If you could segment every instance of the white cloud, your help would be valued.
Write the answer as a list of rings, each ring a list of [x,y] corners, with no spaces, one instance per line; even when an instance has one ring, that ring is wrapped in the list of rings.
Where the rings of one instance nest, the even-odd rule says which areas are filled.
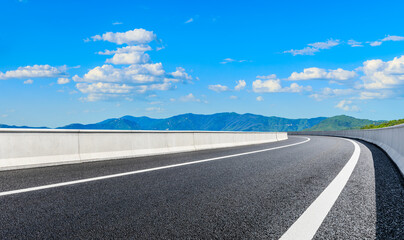
[[[112,25],[122,25],[124,23],[120,22],[113,22]]]
[[[117,50],[110,51],[112,50],[107,50],[98,52],[98,54],[103,55],[110,55],[126,53],[140,52],[144,52],[152,50],[152,48],[148,45],[134,45],[132,46],[128,46],[116,49]]]
[[[301,93],[299,92],[308,91],[312,91],[312,87],[310,86],[303,86],[297,84],[297,83],[293,83],[289,86],[291,87],[286,87],[282,89],[282,92]]]
[[[191,18],[189,19],[183,23],[187,24],[193,22],[194,20],[195,19]]]
[[[77,82],[120,82],[133,83],[137,84],[144,83],[163,82],[167,75],[164,70],[161,63],[154,63],[150,64],[131,65],[127,67],[117,68],[111,65],[106,64],[100,67],[101,66],[96,67],[92,69],[81,78],[76,75],[72,79]]]
[[[294,56],[299,55],[314,55],[314,53],[319,52],[320,49],[329,49],[340,44],[340,40],[335,40],[331,39],[324,42],[319,42],[308,44],[308,47],[306,47],[302,49],[293,49],[282,52],[285,53],[290,53]]]
[[[271,75],[263,76],[265,75],[259,75],[255,77],[258,79],[276,79],[277,78],[276,74],[269,74]]]
[[[318,42],[310,44],[307,44],[310,46],[316,49],[330,49],[332,47],[336,46],[340,44],[340,41],[339,40],[335,40],[331,39],[325,42]]]
[[[235,90],[238,91],[239,91],[245,88],[246,87],[246,83],[245,80],[240,80],[236,81],[237,85],[235,86]]]
[[[70,82],[70,79],[68,78],[58,78],[57,83],[60,84],[66,84]]]
[[[299,55],[314,55],[314,53],[319,52],[319,50],[311,47],[306,47],[302,49],[293,49],[282,52],[285,53],[290,53],[294,56]]]
[[[230,99],[234,100],[238,99],[238,97],[234,95],[233,95],[229,97]]]
[[[383,89],[394,88],[401,85],[404,85],[404,55],[400,57],[395,57],[393,60],[385,62],[379,59],[365,61],[363,64],[363,67],[359,68],[365,74],[361,78],[363,82],[363,87],[366,89]]]
[[[185,69],[181,67],[177,67],[175,72],[170,73],[171,76],[178,79],[189,80],[189,81],[192,80],[192,76],[190,76],[190,75],[186,73]]]
[[[305,68],[303,72],[297,73],[299,72],[293,72],[289,78],[287,79],[295,81],[300,80],[317,80],[321,79],[330,80],[334,80],[343,81],[351,79],[357,76],[356,72],[354,71],[342,70],[344,69],[339,68],[335,70],[328,70],[320,68],[313,67],[311,68]]]
[[[224,64],[235,62],[239,62],[240,63],[248,61],[246,60],[238,60],[230,58],[226,58],[221,62],[219,63]]]
[[[388,35],[388,36],[380,40],[376,41],[369,42],[370,46],[380,46],[383,42],[390,41],[404,41],[404,37],[400,36],[394,36]]]
[[[20,67],[16,70],[7,71],[4,73],[0,72],[0,80],[14,79],[29,78],[50,78],[54,77],[65,76],[66,74],[66,67],[64,66],[59,68],[48,65],[35,65],[31,66]]]
[[[279,92],[283,89],[282,88],[280,84],[280,80],[278,79],[274,80],[266,80],[268,81],[257,80],[253,82],[253,91],[256,92]]]
[[[350,39],[352,40],[348,40],[348,45],[350,45],[352,47],[363,47],[362,42],[358,42],[354,40]]]
[[[132,86],[129,86],[125,84],[117,84],[107,83],[97,82],[99,83],[94,83],[90,84],[86,83],[77,83],[76,86],[79,91],[89,95],[85,98],[82,98],[82,100],[91,102],[94,101],[102,100],[110,98],[119,97],[123,95],[121,94],[129,94],[133,88]]]
[[[31,79],[29,79],[23,82],[25,84],[33,84],[34,81]]]
[[[179,101],[184,102],[201,102],[201,100],[197,98],[191,93],[188,94],[188,95],[180,97],[179,100]]]
[[[404,37],[400,36],[390,36],[390,35],[382,39],[382,41],[404,41]]]
[[[359,99],[363,100],[378,99],[384,99],[389,97],[393,94],[390,92],[385,91],[383,92],[374,92],[364,91],[360,93],[360,95]]]
[[[156,39],[156,35],[152,31],[148,31],[144,29],[141,28],[139,29],[130,30],[126,32],[117,32],[115,33],[111,32],[107,32],[101,35],[97,35],[90,37],[94,41],[106,41],[114,43],[121,45],[122,44],[126,44],[130,45],[137,44],[143,44],[148,43]]]
[[[150,61],[150,57],[149,55],[142,52],[132,52],[130,53],[116,53],[111,59],[107,59],[106,62],[107,63],[111,63],[115,65],[126,64],[126,65],[135,64],[142,64],[146,63]]]
[[[370,46],[379,46],[383,43],[380,41],[372,41],[374,42],[369,42]]]
[[[328,87],[325,88],[320,91],[320,92],[310,95],[310,97],[315,99],[318,101],[320,101],[328,98],[342,96],[355,94],[355,91],[351,89],[332,89]]]
[[[220,92],[229,91],[229,88],[226,86],[218,84],[214,85],[209,85],[208,88],[213,91],[220,93]]]
[[[115,89],[119,86],[126,86],[125,91],[119,91],[112,93],[103,91],[99,91],[95,94],[88,91],[83,91],[84,85],[76,85],[79,90],[85,94],[90,94],[86,100],[96,101],[120,96],[130,100],[133,94],[143,94],[149,91],[165,91],[176,88],[176,83],[182,83],[191,82],[193,78],[181,67],[177,67],[175,72],[166,72],[163,67],[162,63],[152,63],[150,56],[144,52],[153,50],[148,43],[156,39],[156,35],[152,31],[148,31],[143,29],[135,29],[130,31],[113,33],[109,32],[91,37],[93,41],[100,41],[100,40],[112,42],[118,44],[125,44],[130,45],[112,50],[108,50],[97,52],[101,55],[113,55],[113,57],[106,60],[106,64],[91,69],[82,76],[76,75],[72,77],[73,81],[81,83],[102,84],[100,86],[104,87],[111,86]],[[129,65],[127,66],[113,66],[115,65]],[[87,84],[88,87],[93,85]]]
[[[256,96],[256,101],[264,101],[264,98],[262,96],[258,96],[257,98]]]
[[[293,83],[288,87],[283,87],[281,86],[281,82],[279,79],[275,79],[263,81],[263,80],[258,79],[253,82],[253,91],[257,93],[265,93],[284,92],[297,93],[305,91],[312,91],[312,87],[310,86],[306,86],[306,87],[298,85],[297,83]]]
[[[169,82],[164,82],[166,83],[162,83],[147,85],[141,85],[136,87],[138,93],[144,93],[148,91],[155,91],[153,90],[162,91],[166,91],[174,88],[174,86]]]
[[[345,111],[352,111],[356,112],[360,110],[359,109],[356,105],[352,105],[352,101],[350,100],[343,100],[339,102],[335,107],[341,109]]]

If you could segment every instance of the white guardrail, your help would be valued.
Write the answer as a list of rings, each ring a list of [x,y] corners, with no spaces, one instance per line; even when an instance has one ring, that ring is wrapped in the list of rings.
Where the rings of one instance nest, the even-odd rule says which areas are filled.
[[[287,134],[294,135],[309,135],[332,136],[345,137],[359,139],[372,143],[378,146],[384,150],[396,164],[404,177],[404,124],[395,126],[384,128],[377,129],[361,130],[354,130],[332,131],[318,131],[296,132],[290,132]]]
[[[192,131],[126,131],[104,130],[68,130],[34,129],[0,129],[0,170],[5,170],[86,162],[90,161],[107,160],[173,153],[209,149],[274,142],[288,139],[286,132],[226,132]]]

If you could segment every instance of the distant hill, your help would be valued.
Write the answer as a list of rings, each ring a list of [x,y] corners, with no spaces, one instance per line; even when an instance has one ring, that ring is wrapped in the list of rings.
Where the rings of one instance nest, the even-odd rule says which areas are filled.
[[[154,119],[146,117],[140,117],[126,116],[119,118],[109,119],[98,123],[90,124],[71,124],[58,129],[109,129],[132,130],[193,130],[216,131],[300,131],[307,128],[310,128],[327,118],[322,117],[307,119],[291,119],[276,117],[268,117],[260,115],[248,114],[226,113],[220,113],[209,115],[193,114],[189,113],[164,119]]]
[[[389,127],[397,125],[404,124],[404,119],[398,119],[400,120],[396,120],[386,121],[379,124],[372,124],[361,127],[361,129],[375,129]]]
[[[358,129],[364,126],[373,124],[377,125],[385,121],[373,121],[365,119],[358,119],[353,117],[342,115],[328,118],[322,117],[312,118],[292,119],[276,117],[268,117],[260,115],[250,114],[224,113],[220,113],[208,115],[194,114],[189,113],[162,119],[155,119],[147,117],[142,117],[126,116],[119,118],[114,118],[91,124],[84,124],[76,123],[57,128],[60,129],[92,129],[115,130],[170,130],[211,131],[324,131],[354,129]],[[0,124],[0,128],[34,128],[25,126],[12,126]],[[38,127],[42,129],[47,127]]]
[[[0,124],[0,128],[14,128],[29,129],[47,129],[47,127],[34,127],[22,126],[18,126],[10,125]]]
[[[306,131],[331,131],[340,130],[355,129],[359,129],[364,126],[372,124],[379,124],[384,121],[375,121],[364,119],[359,119],[352,117],[344,115],[338,115],[340,116],[336,116],[325,119],[318,124],[310,128],[303,130]]]

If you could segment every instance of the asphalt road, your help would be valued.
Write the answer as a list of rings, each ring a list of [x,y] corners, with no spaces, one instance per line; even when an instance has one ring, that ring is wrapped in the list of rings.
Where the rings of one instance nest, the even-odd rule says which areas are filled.
[[[340,138],[310,136],[310,141],[300,144],[306,138],[290,136],[288,140],[274,143],[140,158],[0,172],[0,194],[10,191],[97,177],[173,165],[177,166],[111,178],[0,196],[0,239],[279,239],[299,218],[338,175],[353,155],[355,148],[351,142]],[[382,150],[366,142],[357,141],[361,150],[359,159],[345,186],[315,234],[313,239],[404,239],[404,180],[389,158]],[[214,158],[229,155],[236,156],[219,159]],[[273,149],[268,151],[256,150]]]

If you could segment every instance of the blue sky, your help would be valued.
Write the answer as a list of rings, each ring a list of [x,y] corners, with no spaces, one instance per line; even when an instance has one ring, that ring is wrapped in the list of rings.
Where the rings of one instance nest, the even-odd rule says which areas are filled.
[[[55,127],[75,122],[89,123],[127,115],[161,118],[190,112],[204,114],[223,112],[251,113],[292,118],[326,117],[343,114],[376,120],[404,118],[403,106],[404,78],[404,21],[402,17],[403,1],[222,1],[99,1],[77,1],[3,0],[0,4],[1,13],[0,52],[0,123],[6,124]]]

